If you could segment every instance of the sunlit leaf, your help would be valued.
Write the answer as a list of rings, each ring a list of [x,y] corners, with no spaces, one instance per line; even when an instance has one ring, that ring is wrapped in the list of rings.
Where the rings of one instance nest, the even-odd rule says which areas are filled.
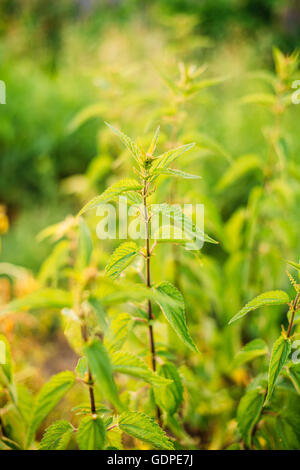
[[[170,283],[165,281],[160,284],[155,289],[166,298],[158,301],[162,311],[169,322],[179,337],[188,347],[194,351],[197,351],[197,348],[190,335],[187,328],[185,313],[185,309],[184,300],[181,294],[177,288]],[[175,307],[170,307],[169,298],[173,299],[176,303]]]
[[[116,279],[125,268],[132,262],[134,258],[138,253],[138,246],[133,242],[125,242],[120,245],[114,252],[109,260],[108,264],[106,266],[105,270],[108,276],[112,278],[112,279]]]
[[[289,298],[287,294],[283,291],[278,290],[276,291],[272,291],[266,292],[258,296],[249,302],[230,320],[229,324],[231,324],[237,320],[245,316],[249,312],[264,306],[273,305],[277,305],[288,304]]]
[[[130,435],[141,440],[150,444],[156,448],[166,450],[171,450],[174,448],[172,443],[167,437],[164,431],[156,424],[154,420],[150,418],[146,415],[142,413],[136,412],[126,412],[121,414],[119,418],[119,426],[121,430]]]

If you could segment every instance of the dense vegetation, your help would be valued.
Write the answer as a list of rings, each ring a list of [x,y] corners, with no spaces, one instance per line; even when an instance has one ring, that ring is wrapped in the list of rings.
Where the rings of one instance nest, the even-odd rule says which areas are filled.
[[[33,0],[22,7],[19,1],[2,2],[0,59],[2,64],[0,79],[6,82],[7,104],[0,106],[0,449],[300,449],[300,406],[299,321],[300,302],[299,259],[300,177],[299,110],[296,80],[300,78],[296,33],[286,22],[287,13],[298,8],[291,2],[268,1],[260,15],[246,2],[214,2],[213,16],[208,2],[185,1],[167,2],[110,2],[84,11],[82,2],[49,4]],[[118,196],[127,196],[131,208],[138,207],[134,220],[144,235],[141,239],[99,239],[97,207],[105,202],[118,206]],[[171,227],[184,221],[184,240],[153,236],[150,226],[155,210],[158,206]],[[172,204],[204,204],[205,228],[195,226],[195,216],[172,211]]]

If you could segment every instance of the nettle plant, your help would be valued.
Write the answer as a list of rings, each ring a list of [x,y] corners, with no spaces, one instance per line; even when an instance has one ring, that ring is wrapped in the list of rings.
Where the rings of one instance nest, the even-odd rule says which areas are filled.
[[[262,307],[284,305],[288,305],[287,320],[287,329],[281,324],[281,334],[273,345],[269,360],[268,373],[263,372],[253,379],[241,400],[238,407],[237,414],[238,428],[242,439],[242,443],[232,445],[231,448],[239,448],[243,446],[250,449],[299,449],[300,439],[300,421],[299,417],[300,401],[300,368],[299,349],[300,341],[297,341],[297,327],[299,323],[300,301],[300,284],[295,281],[291,274],[287,273],[295,291],[295,295],[292,300],[285,291],[278,290],[265,292],[249,302],[230,320],[230,324],[242,318],[250,312]],[[259,357],[269,355],[268,345],[261,339],[255,339],[247,344],[239,351],[234,360],[234,366],[238,367]],[[291,261],[290,264],[300,272],[300,265]]]
[[[181,420],[176,418],[183,403],[184,388],[177,367],[169,358],[177,358],[166,346],[158,345],[155,339],[155,325],[157,316],[165,318],[182,342],[196,354],[197,348],[187,328],[184,300],[179,290],[166,280],[156,285],[151,280],[151,262],[156,246],[161,242],[175,242],[197,251],[204,241],[215,243],[192,220],[177,207],[175,211],[166,203],[159,206],[170,225],[184,227],[183,239],[151,238],[150,222],[152,215],[149,199],[155,192],[155,185],[160,175],[190,178],[194,176],[169,167],[174,160],[193,146],[185,145],[154,157],[159,131],[157,131],[147,152],[118,130],[109,126],[121,139],[135,159],[138,179],[128,179],[117,182],[86,204],[76,217],[69,217],[62,222],[47,228],[40,235],[40,239],[51,238],[56,243],[50,255],[43,263],[37,279],[41,288],[24,297],[14,300],[2,309],[1,315],[24,310],[36,312],[52,309],[60,310],[65,335],[79,358],[75,371],[59,372],[51,378],[34,398],[24,385],[19,385],[14,374],[14,365],[8,352],[6,365],[0,365],[0,384],[6,398],[1,414],[1,447],[6,448],[36,448],[36,435],[41,425],[70,389],[77,386],[79,396],[88,396],[67,413],[74,413],[74,420],[57,420],[47,429],[38,447],[51,450],[73,448],[93,450],[104,449],[122,449],[124,440],[126,448],[139,447],[134,438],[145,442],[149,448],[172,449],[187,438]],[[127,240],[115,250],[103,271],[99,269],[104,252],[99,248],[100,242],[94,245],[92,234],[82,216],[87,211],[125,194],[130,202],[139,208],[137,216],[146,229],[142,247],[132,240]],[[137,269],[139,282],[116,278],[138,257],[144,260],[145,276]],[[124,348],[130,334],[138,347],[136,353]],[[125,305],[128,311],[119,308]],[[131,437],[122,439],[124,434]]]

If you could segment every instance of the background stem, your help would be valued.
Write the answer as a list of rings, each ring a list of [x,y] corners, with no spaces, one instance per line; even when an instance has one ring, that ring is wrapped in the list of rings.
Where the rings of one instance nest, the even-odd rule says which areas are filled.
[[[143,198],[144,208],[144,212],[146,231],[146,283],[147,287],[151,288],[150,263],[151,252],[150,247],[149,224],[149,218],[147,204],[147,187],[146,182],[144,179]],[[153,317],[151,300],[148,300],[148,322],[149,337],[152,367],[153,371],[156,371],[156,352],[155,347],[153,327],[152,323]],[[156,404],[156,412],[158,423],[161,424],[161,413],[159,408]]]

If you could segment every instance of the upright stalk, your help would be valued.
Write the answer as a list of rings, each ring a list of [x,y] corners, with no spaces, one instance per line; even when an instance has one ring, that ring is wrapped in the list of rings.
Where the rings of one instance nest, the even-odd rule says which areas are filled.
[[[145,256],[146,276],[146,283],[147,287],[151,288],[150,263],[151,254],[150,245],[149,222],[149,216],[147,204],[147,192],[148,188],[147,181],[143,179],[143,199],[144,213],[146,233],[146,244],[145,248],[146,252]],[[156,372],[156,354],[154,338],[153,325],[152,326],[153,317],[151,300],[148,300],[148,322],[149,338],[151,357],[152,369]],[[161,414],[160,410],[158,406],[156,406],[157,421],[161,424]]]
[[[91,411],[92,415],[96,415],[96,408],[94,390],[94,383],[92,375],[90,369],[89,365],[88,367],[88,383],[87,381],[89,391],[90,403]],[[81,330],[82,337],[84,342],[88,342],[88,337],[87,326],[84,318]]]

